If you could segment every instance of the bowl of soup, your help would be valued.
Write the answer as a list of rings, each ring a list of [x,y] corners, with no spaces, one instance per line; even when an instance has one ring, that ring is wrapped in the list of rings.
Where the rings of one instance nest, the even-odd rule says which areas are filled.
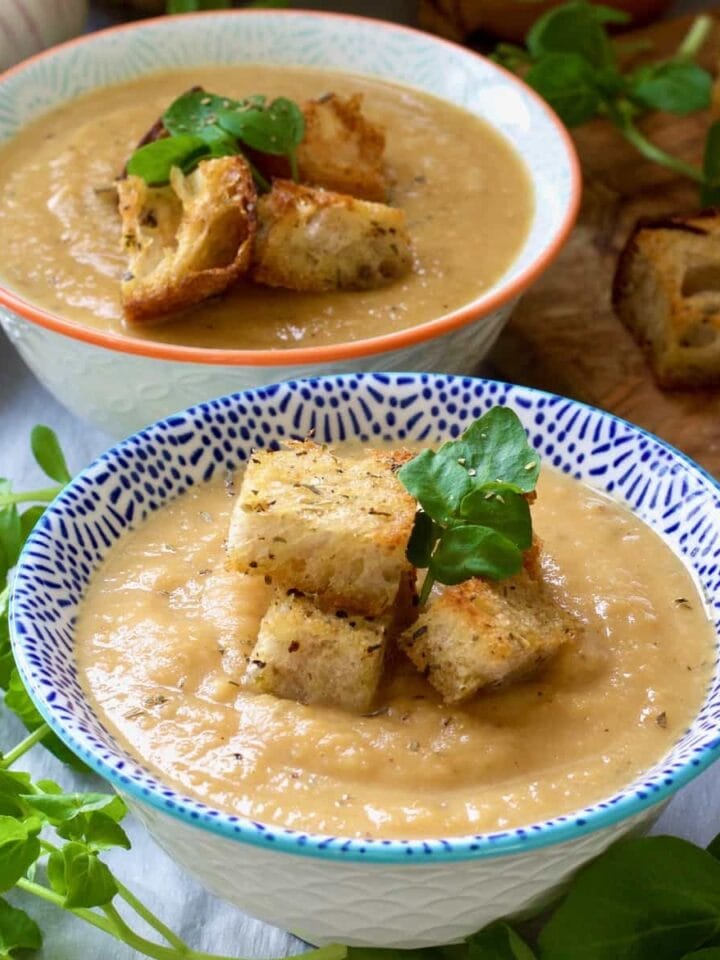
[[[719,501],[717,483],[674,448],[616,417],[559,396],[486,380],[431,374],[358,374],[289,382],[219,398],[162,420],[109,450],[67,487],[34,530],[19,564],[11,605],[13,644],[20,671],[43,718],[78,755],[122,793],[159,843],[207,888],[243,909],[312,942],[417,947],[459,940],[499,916],[530,910],[557,893],[580,865],[628,832],[647,829],[672,794],[717,758],[720,723],[720,675],[717,662]],[[376,600],[406,568],[406,543],[415,508],[399,478],[420,450],[460,439],[478,418],[510,419],[512,410],[527,432],[520,470],[540,472],[531,509],[534,539],[520,571],[497,583],[479,576],[435,592],[400,625],[354,605],[359,592]],[[329,607],[312,597],[313,576],[335,592]]]
[[[248,10],[149,20],[90,35],[45,53],[4,74],[0,82],[0,173],[6,186],[0,201],[0,300],[5,333],[43,383],[72,411],[118,436],[204,398],[290,377],[360,370],[407,369],[471,372],[491,347],[518,296],[555,258],[574,221],[581,189],[576,157],[566,131],[545,104],[517,78],[475,53],[429,35],[376,20],[296,11]],[[398,276],[381,268],[379,286],[361,261],[355,281],[368,274],[369,289],[338,289],[302,290],[239,281],[193,306],[142,322],[129,320],[120,295],[131,269],[117,201],[117,181],[139,142],[173,101],[196,86],[226,98],[290,98],[297,104],[320,103],[330,94],[345,104],[359,97],[371,137],[384,139],[385,201],[392,214],[403,217],[410,251]],[[358,156],[344,157],[331,140],[324,153],[353,172]],[[340,278],[351,258],[341,243],[333,253]],[[154,213],[149,210],[140,225],[147,230]],[[280,246],[280,267],[289,260]]]

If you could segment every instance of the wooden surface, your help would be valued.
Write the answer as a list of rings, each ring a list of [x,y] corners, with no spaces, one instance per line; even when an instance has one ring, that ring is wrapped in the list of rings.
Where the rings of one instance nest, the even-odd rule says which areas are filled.
[[[573,132],[584,173],[584,197],[578,223],[560,257],[521,301],[490,358],[492,373],[500,378],[562,393],[608,410],[651,430],[686,452],[720,478],[720,391],[662,391],[656,386],[642,352],[614,314],[609,300],[616,257],[637,217],[697,208],[697,186],[643,160],[609,123],[596,121]],[[707,113],[681,118],[664,114],[648,117],[642,128],[657,144],[689,161],[699,163],[710,118]],[[627,36],[651,39],[653,57],[668,54],[677,47],[691,21],[688,17],[661,23]],[[715,74],[720,52],[720,21],[700,57],[702,63]]]

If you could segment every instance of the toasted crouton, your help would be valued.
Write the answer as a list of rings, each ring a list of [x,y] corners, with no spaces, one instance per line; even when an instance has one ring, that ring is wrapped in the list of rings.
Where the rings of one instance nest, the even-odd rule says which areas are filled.
[[[383,622],[349,614],[345,611],[325,612],[319,609],[310,598],[278,589],[261,623],[257,642],[251,654],[245,682],[259,691],[302,702],[337,706],[350,711],[362,712],[371,706],[381,676],[385,650],[385,627]]]
[[[330,94],[317,100],[311,100],[304,104],[305,134],[298,148],[297,155],[301,180],[324,188],[371,201],[384,202],[387,195],[387,182],[384,164],[385,137],[382,128],[368,121],[362,112],[362,94],[356,94],[348,98]]]
[[[449,704],[464,700],[483,687],[497,685],[509,679],[530,671],[556,652],[561,646],[576,636],[579,626],[576,620],[559,607],[540,580],[524,570],[515,577],[495,583],[473,579],[452,587],[434,587],[428,604],[414,625],[402,634],[398,641],[401,648]]]
[[[412,454],[372,451],[361,459],[339,459],[329,450],[310,441],[289,443],[286,450],[254,452],[250,459],[232,517],[228,541],[229,564],[238,570],[271,576],[273,583],[319,597],[325,609],[340,608],[373,616],[380,614],[393,603],[403,573],[408,570],[405,551],[416,511],[415,502],[395,477],[394,469]]]
[[[300,291],[323,291],[339,289],[368,289],[384,285],[406,273],[412,266],[412,254],[404,211],[381,204],[370,203],[321,189],[304,186],[285,180],[276,180],[270,192],[259,199],[258,206],[258,227],[251,273],[256,282],[275,287],[284,287]]]
[[[618,260],[613,289],[613,303],[620,318],[635,336],[648,354],[657,382],[664,387],[702,386],[720,383],[720,209],[710,209],[691,215],[639,220]]]
[[[248,269],[255,230],[255,188],[247,162],[240,155],[202,161],[194,172],[186,176],[177,168],[172,169],[170,186],[150,188],[141,177],[131,176],[118,181],[119,208],[122,220],[123,243],[129,257],[129,271],[123,280],[121,290],[125,316],[132,323],[152,322],[171,312],[186,308],[223,292]]]

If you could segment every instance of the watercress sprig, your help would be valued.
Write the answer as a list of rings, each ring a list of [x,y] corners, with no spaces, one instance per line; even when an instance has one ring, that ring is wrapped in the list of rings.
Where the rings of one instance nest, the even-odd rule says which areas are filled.
[[[648,140],[637,125],[637,120],[650,111],[655,110],[684,115],[710,107],[713,77],[693,60],[713,28],[710,16],[697,17],[673,56],[624,71],[618,65],[617,46],[608,34],[607,25],[628,22],[628,15],[613,8],[580,0],[572,0],[547,12],[538,19],[527,34],[525,48],[501,43],[492,55],[496,61],[523,75],[528,84],[544,97],[568,127],[574,127],[601,116],[611,121],[625,138],[646,158],[694,181],[699,185],[703,206],[720,202],[720,122],[713,123],[708,131],[703,167],[695,166],[667,152]]]
[[[297,149],[303,138],[305,129],[304,116],[299,106],[288,98],[280,97],[270,101],[263,95],[254,95],[239,101],[194,88],[180,96],[167,108],[162,118],[164,128],[168,135],[139,147],[130,158],[127,165],[127,174],[139,176],[152,186],[161,186],[169,182],[171,168],[177,167],[187,174],[203,159],[245,153],[248,149],[288,159],[292,178],[298,179]],[[250,163],[256,182],[261,189],[268,190],[270,185],[254,165]]]
[[[532,527],[527,496],[535,490],[540,467],[539,457],[529,444],[523,426],[515,413],[506,407],[495,407],[473,423],[458,440],[447,442],[437,450],[424,450],[400,469],[397,476],[420,505],[407,549],[408,560],[416,567],[427,570],[420,597],[421,606],[426,602],[434,582],[452,585],[476,576],[497,580],[511,576],[521,570],[524,553],[532,544]]]

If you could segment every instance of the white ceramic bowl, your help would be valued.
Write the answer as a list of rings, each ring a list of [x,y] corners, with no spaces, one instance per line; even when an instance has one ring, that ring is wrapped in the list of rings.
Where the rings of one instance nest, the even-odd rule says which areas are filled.
[[[254,914],[316,943],[416,947],[458,940],[498,917],[530,909],[554,894],[581,864],[627,832],[647,827],[669,796],[720,754],[720,670],[717,664],[711,690],[691,726],[668,753],[619,792],[573,812],[511,830],[460,837],[430,837],[424,840],[367,840],[309,834],[236,817],[179,794],[119,747],[89,705],[78,683],[73,651],[74,618],[90,574],[123,532],[192,483],[246,460],[251,448],[315,429],[318,440],[332,442],[347,438],[436,441],[457,434],[493,404],[507,404],[518,412],[543,460],[615,496],[652,527],[689,568],[705,594],[717,632],[720,622],[720,497],[717,482],[668,445],[617,418],[568,399],[488,381],[420,374],[378,374],[335,377],[273,386],[206,403],[150,427],[109,451],[78,477],[50,508],[24,549],[16,577],[11,609],[14,652],[22,675],[41,714],[66,743],[122,792],[158,842],[208,889]]]
[[[322,347],[281,350],[210,350],[158,344],[90,329],[37,308],[9,289],[0,288],[0,310],[5,331],[36,375],[69,409],[119,437],[157,418],[210,396],[291,377],[362,370],[402,369],[471,372],[491,347],[518,296],[554,259],[574,222],[581,186],[575,154],[567,133],[549,108],[517,78],[472,52],[426,34],[377,20],[297,11],[253,10],[156,19],[91,35],[44,54],[0,77],[0,142],[12,137],[29,119],[89,89],[169,67],[242,62],[287,63],[338,68],[403,82],[447,99],[486,119],[510,141],[525,161],[533,183],[535,211],[527,240],[513,263],[488,291],[461,309],[414,328],[366,340]]]

